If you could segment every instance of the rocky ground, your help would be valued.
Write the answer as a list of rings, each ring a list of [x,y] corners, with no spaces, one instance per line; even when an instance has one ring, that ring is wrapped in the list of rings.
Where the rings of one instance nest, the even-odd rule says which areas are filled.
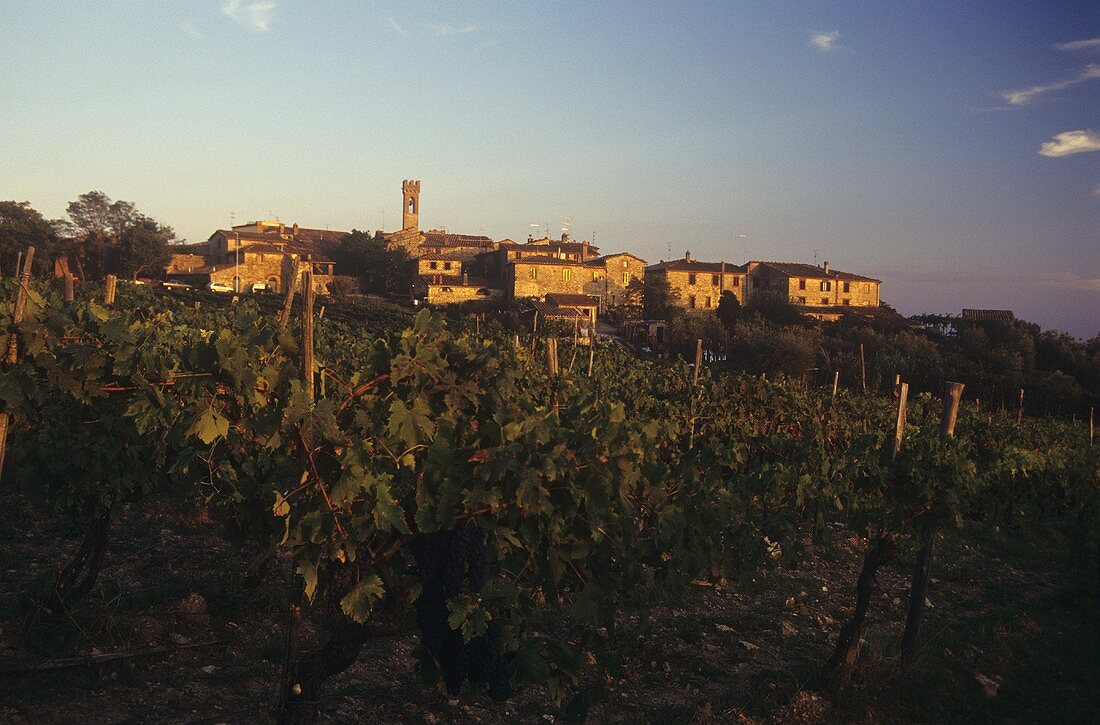
[[[840,536],[830,552],[794,571],[762,572],[750,590],[700,586],[679,602],[653,611],[647,621],[624,622],[604,698],[591,708],[590,723],[972,722],[1084,722],[1100,713],[1100,637],[1096,600],[1065,555],[1065,545],[1057,535],[1006,536],[996,531],[974,529],[945,538],[936,555],[923,654],[909,673],[897,673],[895,651],[905,617],[911,550],[883,570],[861,656],[864,667],[848,693],[833,703],[814,692],[813,681],[851,607],[862,541]],[[166,501],[142,503],[129,509],[112,542],[106,569],[95,592],[75,611],[60,617],[45,617],[28,594],[46,587],[66,553],[75,549],[79,532],[14,501],[0,528],[0,723],[234,723],[269,721],[285,645],[285,584],[276,575],[254,590],[244,586],[242,573],[255,552],[235,545],[188,503]],[[566,713],[539,688],[525,688],[505,705],[474,694],[455,701],[420,683],[414,672],[412,623],[401,623],[371,639],[356,665],[329,683],[322,712],[324,722],[547,723],[567,721]]]

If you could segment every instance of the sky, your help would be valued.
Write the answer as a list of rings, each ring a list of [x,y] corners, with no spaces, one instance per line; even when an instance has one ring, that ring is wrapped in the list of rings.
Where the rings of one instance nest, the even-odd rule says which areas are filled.
[[[1087,339],[1100,332],[1100,3],[925,1],[651,3],[643,2],[319,2],[303,0],[0,0],[0,155],[0,199],[27,201],[48,218],[63,217],[67,203],[90,189],[130,201],[190,241],[203,241],[216,229],[261,218],[331,229],[399,229],[402,179],[421,179],[421,227],[520,240],[534,232],[592,240],[604,251],[630,251],[652,262],[691,253],[697,260],[819,262],[882,280],[881,297],[904,314],[958,312],[964,307],[1013,309],[1019,317]]]

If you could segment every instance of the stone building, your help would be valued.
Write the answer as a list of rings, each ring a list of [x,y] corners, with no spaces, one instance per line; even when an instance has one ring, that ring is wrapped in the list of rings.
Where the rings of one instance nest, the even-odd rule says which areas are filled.
[[[309,269],[313,274],[314,289],[319,294],[328,294],[335,271],[331,253],[348,232],[305,228],[295,224],[290,228],[278,221],[256,221],[214,232],[204,245],[193,245],[186,253],[173,255],[167,271],[167,278],[200,286],[213,282],[225,284],[237,291],[246,292],[262,287],[277,293],[286,289],[297,265],[299,272]],[[201,258],[202,264],[195,266]]]
[[[716,309],[723,291],[730,290],[743,305],[746,299],[746,268],[726,262],[704,262],[692,259],[690,252],[686,252],[684,258],[655,264],[645,267],[645,275],[667,280],[670,288],[678,294],[678,305],[687,309]]]
[[[494,242],[488,236],[455,234],[438,229],[421,232],[419,223],[421,181],[417,180],[404,180],[402,184],[402,228],[396,232],[383,233],[390,247],[403,249],[412,259],[427,254],[445,254],[471,260],[476,255],[494,248]]]
[[[878,308],[880,280],[832,269],[827,261],[821,266],[798,263],[752,261],[747,264],[749,280],[749,294],[767,290],[783,293],[795,304],[807,309],[859,307]]]

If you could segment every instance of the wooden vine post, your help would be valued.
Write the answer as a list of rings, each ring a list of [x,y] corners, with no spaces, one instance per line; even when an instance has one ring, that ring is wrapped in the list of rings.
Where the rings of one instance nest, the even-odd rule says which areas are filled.
[[[893,536],[881,530],[870,546],[863,562],[856,586],[856,606],[851,619],[841,630],[833,653],[822,671],[821,678],[825,687],[833,692],[838,692],[848,686],[854,672],[862,634],[873,593],[877,570],[896,555],[896,542]],[[895,425],[895,432],[892,456],[895,460],[903,440],[907,410],[908,383],[900,383],[899,375],[898,390],[898,407]]]
[[[23,264],[22,271],[18,273],[18,285],[12,319],[13,328],[9,333],[6,347],[3,356],[3,363],[8,366],[18,363],[19,353],[19,341],[16,327],[22,322],[25,315],[29,287],[28,289],[35,248],[29,245],[25,257],[20,256]],[[6,453],[7,436],[10,423],[10,414],[5,411],[0,413],[0,478],[2,475]]]
[[[1020,387],[1018,394],[1017,425],[1021,424],[1024,410],[1024,389]]]
[[[587,377],[591,378],[593,370],[594,358],[595,339],[590,336],[589,349],[589,356],[587,372]]]
[[[936,531],[926,514],[920,533],[921,546],[918,552],[911,585],[910,603],[901,645],[901,658],[903,664],[910,664],[915,657],[920,630],[926,606],[930,573],[930,564],[933,554]],[[944,400],[941,418],[940,435],[946,440],[953,439],[961,395],[965,385],[961,383],[950,382]]]
[[[74,301],[75,296],[73,275],[69,271],[65,271],[63,275],[63,298],[66,303],[70,303]]]
[[[1089,419],[1089,445],[1091,448],[1094,444],[1094,420],[1095,408],[1090,406]]]
[[[109,274],[106,278],[105,288],[104,305],[112,305],[115,301],[117,283],[117,275]]]
[[[302,379],[306,387],[306,392],[311,401],[315,396],[314,369],[314,321],[313,317],[314,295],[311,271],[306,271],[302,275]]]
[[[864,346],[861,342],[860,347],[860,353],[861,375],[861,383],[862,389],[865,393],[867,388],[866,383],[866,372],[865,363]]]
[[[696,343],[693,378],[693,387],[698,385],[702,364],[702,339],[697,338]]]
[[[551,405],[556,416],[559,412],[558,391],[558,380],[559,370],[557,344],[557,340],[554,336],[547,338],[547,358],[548,370],[551,380]]]
[[[834,399],[837,394],[839,382],[839,371],[834,372],[834,379],[832,387],[832,396]]]
[[[289,322],[293,302],[300,275],[300,268],[299,263],[296,259],[292,264],[292,272],[282,308],[279,315],[278,320],[279,326],[281,330],[285,330]]]

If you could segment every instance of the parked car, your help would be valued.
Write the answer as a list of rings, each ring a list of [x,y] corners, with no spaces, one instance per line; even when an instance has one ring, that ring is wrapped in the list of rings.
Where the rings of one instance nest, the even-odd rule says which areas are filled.
[[[179,282],[165,282],[161,285],[163,289],[176,290],[193,289],[193,286],[191,285]]]
[[[213,292],[230,293],[234,291],[231,285],[220,282],[210,282],[207,287],[209,291]]]

